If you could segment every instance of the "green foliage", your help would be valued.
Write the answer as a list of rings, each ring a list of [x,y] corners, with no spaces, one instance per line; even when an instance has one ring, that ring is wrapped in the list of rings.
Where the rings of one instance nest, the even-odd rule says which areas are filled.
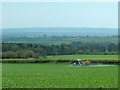
[[[35,57],[35,55],[33,51],[31,50],[26,50],[25,54],[26,58],[30,58]]]
[[[118,67],[116,66],[98,67],[66,67],[71,64],[67,63],[65,64],[59,63],[45,63],[43,64],[3,64],[3,71],[2,84],[3,88],[117,88],[118,86]]]
[[[7,58],[16,58],[17,57],[17,53],[16,53],[12,51],[7,51],[9,52],[2,53],[2,57]]]
[[[117,55],[118,53],[118,46],[117,44],[109,43],[104,43],[106,44],[101,43],[81,42],[73,42],[69,44],[53,45],[44,45],[38,44],[16,43],[2,43],[2,52],[3,50],[2,58],[39,58],[41,57],[46,58],[47,55],[54,55],[52,56],[59,55],[75,55],[75,54],[79,55],[83,54],[88,55]],[[13,56],[7,55],[8,54],[13,54]],[[13,53],[10,53],[11,52]]]

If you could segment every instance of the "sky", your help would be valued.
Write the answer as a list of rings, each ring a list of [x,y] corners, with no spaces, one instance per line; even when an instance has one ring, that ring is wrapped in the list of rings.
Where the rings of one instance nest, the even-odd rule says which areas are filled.
[[[118,2],[120,0],[0,0],[3,2]]]
[[[102,28],[117,28],[118,26],[118,3],[116,2],[6,2],[2,3],[2,27],[5,28],[25,28],[42,27],[83,27]]]

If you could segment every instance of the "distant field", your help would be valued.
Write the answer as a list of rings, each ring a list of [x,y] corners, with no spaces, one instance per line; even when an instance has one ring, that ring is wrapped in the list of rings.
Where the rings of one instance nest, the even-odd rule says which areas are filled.
[[[71,64],[67,63],[46,63],[42,64],[38,63],[40,64],[3,64],[2,67],[3,72],[2,75],[3,75],[2,80],[2,87],[5,88],[117,88],[118,86],[118,66],[97,67],[67,67]]]
[[[11,58],[9,59],[0,59],[1,60],[33,60],[33,58],[29,59],[23,58],[12,58],[14,59]]]
[[[90,60],[118,60],[118,55],[57,55],[55,56],[47,56],[48,59],[57,59],[55,60],[59,59],[64,60],[65,58],[65,60],[69,59],[67,60],[77,59]]]
[[[118,55],[57,55],[55,56],[47,56],[47,58],[43,59],[45,58],[41,59],[43,58],[39,59],[29,58],[30,59],[22,58],[8,59],[0,59],[1,60],[74,60],[78,59],[89,60],[118,60]]]
[[[56,56],[47,56],[47,58],[44,59],[44,58],[43,59],[42,58],[40,60],[76,60],[76,59],[83,59],[83,60],[118,60],[118,55],[56,55]],[[37,60],[37,59],[34,59],[34,58],[25,59],[25,58],[15,58],[15,59],[0,59],[0,60]],[[38,60],[39,60],[39,59]]]
[[[86,42],[90,43],[88,42],[93,43],[91,42],[96,43],[112,43],[117,44],[118,42],[118,38],[116,37],[108,37],[110,38],[104,37],[87,37],[73,38],[75,37],[71,38],[59,37],[52,38],[54,37],[44,37],[46,38],[40,37],[33,37],[35,38],[31,37],[14,37],[16,38],[12,37],[3,37],[2,40],[3,38],[3,43],[30,43],[43,44],[52,45],[50,44],[59,45],[64,43],[65,44],[69,44],[73,42],[73,41],[78,42],[78,41],[82,42]]]

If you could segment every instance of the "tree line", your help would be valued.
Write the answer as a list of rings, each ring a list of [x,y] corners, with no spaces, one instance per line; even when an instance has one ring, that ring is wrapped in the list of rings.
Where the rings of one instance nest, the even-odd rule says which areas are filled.
[[[91,43],[85,42],[87,43],[79,42],[73,42],[69,44],[53,45],[44,45],[38,44],[22,43],[2,43],[2,58],[39,58],[43,57],[41,58],[46,58],[46,56],[51,55],[55,56],[56,55],[69,55],[82,54],[91,55],[89,54],[100,55],[114,55],[118,54],[118,45],[113,43]]]

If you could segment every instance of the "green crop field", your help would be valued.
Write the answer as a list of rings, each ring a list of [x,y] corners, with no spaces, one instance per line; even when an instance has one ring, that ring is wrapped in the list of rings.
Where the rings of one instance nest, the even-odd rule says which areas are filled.
[[[5,59],[0,59],[1,60],[36,60],[33,58],[7,58]]]
[[[76,59],[83,59],[83,60],[118,60],[118,55],[56,55],[56,56],[53,56],[51,55],[51,56],[47,56],[46,58],[41,58],[40,60],[76,60]],[[37,60],[37,59],[34,59],[34,58],[28,58],[28,59],[25,58],[1,59],[0,60]],[[39,59],[38,60],[39,60]]]
[[[63,59],[67,60],[66,59],[72,60],[70,59],[77,59],[90,60],[118,60],[118,55],[58,55],[54,56],[47,56],[48,59],[58,59],[65,60]]]
[[[68,66],[71,64],[67,63],[50,63],[26,64],[12,64],[8,63],[10,64],[3,64],[3,71],[2,84],[3,88],[117,88],[118,86],[118,66],[114,66],[94,67],[76,67]]]

